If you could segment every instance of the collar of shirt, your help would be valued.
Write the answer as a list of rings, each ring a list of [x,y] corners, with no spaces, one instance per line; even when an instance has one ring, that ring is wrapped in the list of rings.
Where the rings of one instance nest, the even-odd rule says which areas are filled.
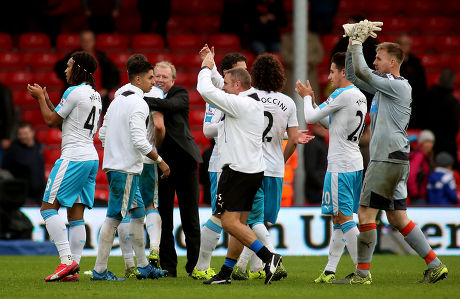
[[[139,97],[143,98],[144,96],[144,92],[139,88],[135,86],[130,83],[129,82],[129,87],[126,89],[132,91],[138,95]]]
[[[250,94],[256,93],[255,89],[253,87],[249,87],[251,88],[247,90],[239,93],[238,95],[241,96],[248,96]]]

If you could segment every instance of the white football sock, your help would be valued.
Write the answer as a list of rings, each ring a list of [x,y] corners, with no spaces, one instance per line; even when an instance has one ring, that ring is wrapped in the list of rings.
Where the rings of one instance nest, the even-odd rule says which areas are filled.
[[[264,269],[264,264],[262,261],[252,250],[248,249],[248,250],[252,252],[252,255],[250,261],[250,270],[252,273],[256,273]]]
[[[69,229],[69,235],[70,247],[73,259],[75,261],[79,264],[81,259],[83,249],[85,245],[86,239],[86,231],[85,227],[84,222],[83,220],[79,220],[75,221],[70,221],[69,224],[70,224]]]
[[[347,249],[354,264],[357,265],[357,238],[359,234],[359,231],[356,225],[352,219],[351,221],[353,226],[346,231],[343,235]],[[344,227],[344,226],[349,222],[345,222],[347,223],[342,224],[342,231]]]
[[[144,217],[140,218],[131,218],[130,225],[130,236],[132,244],[136,257],[138,267],[145,267],[149,264],[146,257],[145,246],[144,223]]]
[[[95,264],[94,270],[99,273],[104,272],[107,268],[108,259],[109,257],[111,248],[112,248],[116,230],[121,221],[116,219],[110,218],[106,218],[101,228],[99,236],[98,244],[98,253]]]
[[[69,242],[67,233],[67,229],[64,220],[60,216],[56,214],[51,216],[45,220],[46,228],[51,240],[55,245],[57,249],[61,260],[61,264],[65,264],[70,265],[72,264],[72,255]]]
[[[253,226],[252,229],[261,243],[271,252],[274,253],[276,252],[274,247],[269,233],[266,227],[263,223],[260,223]]]
[[[237,263],[236,266],[240,267],[243,271],[246,271],[247,265],[251,259],[253,255],[255,255],[254,251],[245,246],[244,247],[242,253],[241,253]]]
[[[328,262],[324,270],[325,271],[330,271],[335,273],[336,271],[337,266],[339,262],[345,246],[345,244],[343,240],[343,234],[340,225],[334,225],[334,229],[333,230],[329,247]]]
[[[216,218],[217,217],[212,216],[203,227],[201,231],[201,236],[200,251],[199,256],[196,267],[200,271],[204,271],[210,268],[210,264],[212,253],[216,247],[221,235],[222,227],[220,219]]]
[[[155,209],[154,211],[156,212],[149,212],[150,210],[147,211],[146,220],[146,227],[148,234],[150,242],[150,250],[156,249],[154,250],[159,251],[159,248],[161,236],[161,227],[162,223],[161,218],[159,214]]]
[[[130,222],[121,222],[117,230],[118,230],[118,234],[120,246],[124,260],[125,264],[125,268],[127,269],[135,266],[134,259],[133,248],[129,233],[130,226]]]

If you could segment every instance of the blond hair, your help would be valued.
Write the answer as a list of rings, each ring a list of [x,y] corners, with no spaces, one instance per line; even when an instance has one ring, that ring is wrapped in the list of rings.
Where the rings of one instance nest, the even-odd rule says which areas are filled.
[[[404,53],[400,45],[396,43],[387,42],[383,42],[383,43],[377,45],[376,51],[382,50],[386,50],[389,55],[395,58],[398,64],[399,64],[400,66],[404,59]]]

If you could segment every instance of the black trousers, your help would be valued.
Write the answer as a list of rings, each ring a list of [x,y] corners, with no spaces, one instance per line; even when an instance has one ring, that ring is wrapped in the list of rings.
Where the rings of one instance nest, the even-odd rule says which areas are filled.
[[[162,231],[160,245],[160,264],[162,268],[168,270],[171,276],[177,276],[177,255],[175,249],[175,242],[173,233],[173,214],[175,194],[177,194],[183,231],[185,235],[185,240],[187,251],[187,262],[185,268],[188,274],[192,272],[198,259],[200,247],[200,226],[198,210],[199,192],[198,173],[197,164],[191,157],[185,161],[177,157],[169,157],[166,153],[161,155],[171,169],[171,175],[166,179],[159,179],[159,211],[162,221]]]

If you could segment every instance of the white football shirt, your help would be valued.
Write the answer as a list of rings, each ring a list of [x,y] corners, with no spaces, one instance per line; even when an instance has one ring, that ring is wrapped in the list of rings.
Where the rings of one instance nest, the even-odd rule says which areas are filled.
[[[307,123],[316,123],[327,115],[329,118],[329,135],[328,164],[327,171],[344,173],[358,171],[363,169],[363,160],[362,155],[359,149],[359,140],[363,132],[367,110],[367,100],[363,93],[353,84],[344,88],[337,89],[329,96],[327,100],[314,109],[312,106],[312,100],[310,96],[305,96],[304,112]]]
[[[149,114],[147,124],[147,138],[150,143],[151,144],[154,151],[157,152],[157,150],[155,146],[154,127],[153,114],[155,111],[150,111]],[[153,86],[151,90],[143,95],[147,97],[159,98],[164,99],[165,97],[163,91],[159,88],[155,86]],[[120,95],[124,92],[128,90],[130,85],[132,84],[128,83],[118,89],[115,93],[115,97],[116,97]],[[144,159],[144,163],[149,164],[155,164],[155,162],[149,158],[145,156]]]
[[[129,91],[134,92],[127,96],[121,94],[114,99],[110,105],[105,116],[103,124],[99,132],[99,136],[104,146],[104,152],[103,169],[107,171],[113,170],[128,173],[142,174],[143,166],[143,157],[152,151],[152,146],[147,139],[146,121],[149,115],[149,108],[143,98],[144,94],[141,89],[130,84],[125,91]]]
[[[93,139],[98,127],[99,119],[102,109],[102,104],[100,94],[89,85],[83,83],[77,86],[71,86],[65,91],[59,104],[55,109],[56,113],[63,118],[62,131],[62,147],[61,158],[73,161],[79,161],[98,160],[98,155],[94,145]]]
[[[263,151],[266,167],[264,174],[264,176],[277,177],[284,177],[284,170],[285,166],[283,150],[283,144],[284,134],[289,127],[298,127],[298,123],[296,113],[296,107],[294,102],[290,97],[279,92],[269,92],[255,89],[264,107],[264,130],[262,140],[263,138]]]
[[[265,167],[262,148],[263,118],[263,105],[255,94],[255,90],[252,88],[237,95],[227,93],[214,86],[211,80],[211,69],[205,68],[199,71],[197,89],[205,101],[225,113],[225,119],[219,123],[218,136],[218,145],[221,167],[228,166],[233,170],[245,173],[258,173],[264,171]]]

